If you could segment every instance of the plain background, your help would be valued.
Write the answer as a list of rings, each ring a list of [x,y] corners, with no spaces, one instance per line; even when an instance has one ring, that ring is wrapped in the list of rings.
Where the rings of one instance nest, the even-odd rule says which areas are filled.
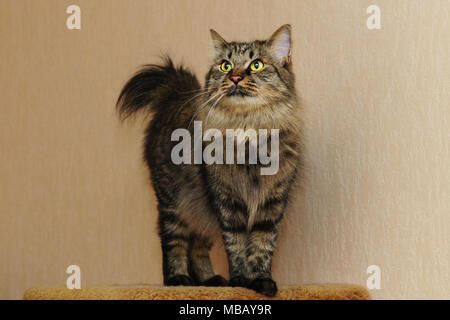
[[[183,62],[202,79],[209,66],[210,28],[214,28],[227,39],[244,40],[267,37],[282,24],[289,23],[293,26],[293,57],[298,91],[304,102],[306,129],[306,178],[303,189],[296,190],[282,227],[274,264],[274,277],[281,284],[324,283],[328,282],[366,284],[368,266],[375,264],[381,268],[381,289],[370,291],[374,298],[450,298],[450,155],[450,82],[450,1],[417,0],[219,1],[77,0],[0,0],[0,299],[20,298],[28,287],[41,285],[64,286],[67,278],[65,271],[71,263],[81,266],[82,286],[111,284],[162,283],[161,253],[156,232],[156,202],[141,155],[142,132],[146,121],[141,118],[135,123],[120,124],[113,105],[125,80],[142,64],[159,62],[158,54],[168,53],[178,62]],[[82,31],[71,31],[66,28],[66,7],[72,4],[80,5],[82,12]],[[380,5],[382,30],[368,30],[366,8],[372,4]],[[214,250],[214,266],[226,276],[227,267],[220,243]]]

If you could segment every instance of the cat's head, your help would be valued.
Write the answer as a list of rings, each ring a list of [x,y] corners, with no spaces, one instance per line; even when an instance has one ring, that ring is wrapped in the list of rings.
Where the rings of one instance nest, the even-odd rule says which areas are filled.
[[[294,78],[291,69],[291,25],[282,25],[268,40],[247,42],[226,42],[216,31],[210,30],[214,48],[213,57],[213,63],[206,77],[206,88],[215,99],[219,98],[228,105],[246,105],[261,106],[273,103],[281,99],[288,99],[292,95]]]

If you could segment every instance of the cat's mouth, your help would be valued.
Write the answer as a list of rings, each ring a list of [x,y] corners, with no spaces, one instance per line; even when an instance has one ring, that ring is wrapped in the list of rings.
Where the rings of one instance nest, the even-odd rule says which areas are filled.
[[[248,96],[252,96],[252,94],[251,94],[241,86],[233,86],[235,87],[231,88],[227,94],[227,96],[243,96],[241,97]]]

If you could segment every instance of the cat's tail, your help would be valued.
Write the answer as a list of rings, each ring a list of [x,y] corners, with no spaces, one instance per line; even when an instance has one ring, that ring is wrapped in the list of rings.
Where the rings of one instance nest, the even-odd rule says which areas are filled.
[[[170,58],[166,57],[163,65],[144,65],[125,85],[120,94],[116,104],[117,109],[122,119],[127,118],[139,110],[146,109],[152,112],[156,112],[165,111],[174,106],[179,105],[180,101],[186,99],[186,96],[199,91],[201,87],[198,81],[194,75],[182,67],[175,67]]]

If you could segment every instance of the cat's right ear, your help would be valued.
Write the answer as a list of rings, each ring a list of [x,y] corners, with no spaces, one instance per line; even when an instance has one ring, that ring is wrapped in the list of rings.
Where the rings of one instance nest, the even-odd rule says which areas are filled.
[[[292,44],[291,35],[291,26],[288,24],[282,26],[273,34],[269,40],[270,49],[274,58],[279,64],[283,66],[290,63],[291,57],[291,48]]]
[[[214,48],[216,52],[219,52],[226,48],[228,45],[228,44],[217,32],[212,29],[210,29],[210,32]]]

